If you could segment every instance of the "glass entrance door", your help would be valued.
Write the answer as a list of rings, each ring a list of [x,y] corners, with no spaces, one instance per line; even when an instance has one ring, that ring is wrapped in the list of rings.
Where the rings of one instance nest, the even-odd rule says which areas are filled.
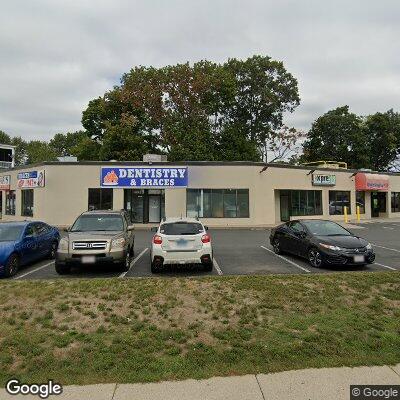
[[[280,194],[280,215],[281,221],[285,222],[290,220],[290,197],[289,192],[285,191],[281,191]]]
[[[148,217],[149,223],[156,223],[160,222],[161,218],[161,196],[159,195],[149,195],[148,199],[149,211],[149,219]]]
[[[380,213],[385,213],[386,211],[386,200],[387,194],[382,192],[371,192],[371,216],[374,217],[379,217]]]

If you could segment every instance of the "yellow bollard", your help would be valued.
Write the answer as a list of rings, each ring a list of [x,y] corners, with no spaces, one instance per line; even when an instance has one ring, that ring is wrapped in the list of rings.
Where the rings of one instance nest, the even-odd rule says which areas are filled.
[[[347,206],[344,206],[344,222],[347,223],[348,223],[348,217],[347,210]]]
[[[359,224],[360,220],[360,206],[358,206],[356,207],[357,211],[357,221]]]

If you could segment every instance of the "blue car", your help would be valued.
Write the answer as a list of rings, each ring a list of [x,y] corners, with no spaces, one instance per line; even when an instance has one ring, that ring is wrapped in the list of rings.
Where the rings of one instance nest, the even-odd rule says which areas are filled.
[[[37,221],[26,221],[22,222],[8,222],[0,223],[0,276],[6,277],[10,277],[16,274],[20,267],[44,258],[54,258],[56,253],[60,238],[60,234],[57,229],[42,222]]]

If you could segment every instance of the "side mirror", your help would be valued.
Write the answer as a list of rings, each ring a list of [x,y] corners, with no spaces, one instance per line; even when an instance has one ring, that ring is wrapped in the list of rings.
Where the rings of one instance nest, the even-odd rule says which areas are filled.
[[[158,228],[156,227],[152,227],[151,230],[151,232],[157,232],[158,230]]]
[[[134,229],[134,225],[129,225],[127,229],[129,230],[127,231],[133,231]]]
[[[204,228],[207,232],[209,229],[209,227],[208,226],[204,226]]]

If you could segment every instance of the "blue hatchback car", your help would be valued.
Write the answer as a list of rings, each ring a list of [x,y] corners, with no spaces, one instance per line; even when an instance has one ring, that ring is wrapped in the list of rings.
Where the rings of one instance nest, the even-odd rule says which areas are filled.
[[[8,222],[0,223],[0,276],[9,277],[15,275],[21,266],[25,265],[44,258],[54,258],[60,238],[60,234],[57,229],[42,222],[38,221],[25,221],[23,222]]]

